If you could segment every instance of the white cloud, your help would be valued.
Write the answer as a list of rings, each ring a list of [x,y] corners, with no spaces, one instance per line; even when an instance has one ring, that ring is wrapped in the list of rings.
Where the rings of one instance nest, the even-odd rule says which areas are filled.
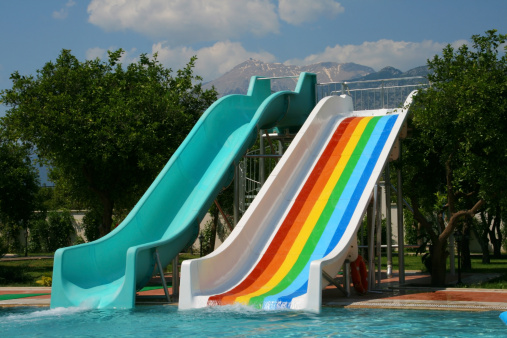
[[[65,5],[65,6],[58,11],[54,11],[52,14],[53,18],[58,19],[64,19],[68,16],[69,12],[69,9],[75,5],[76,3],[75,1],[71,0],[69,0]]]
[[[93,60],[97,58],[102,59],[104,59],[105,58],[107,49],[102,48],[98,47],[93,47],[95,48],[91,48],[86,51],[86,59],[89,60]]]
[[[384,39],[374,42],[365,42],[359,45],[337,45],[333,47],[327,47],[322,53],[309,55],[303,59],[292,59],[285,62],[287,64],[303,65],[327,61],[343,63],[348,62],[352,62],[368,66],[378,70],[386,66],[393,66],[404,71],[419,66],[426,65],[427,59],[431,58],[435,55],[440,53],[447,44],[435,42],[428,40],[420,42],[414,42],[396,41]],[[464,39],[451,44],[455,47],[467,42]]]
[[[119,47],[112,46],[106,49],[98,47],[89,48],[85,53],[86,59],[89,60],[94,60],[97,58],[106,61],[108,57],[107,51],[116,51]],[[120,58],[119,62],[123,64],[129,64],[135,62],[137,62],[138,58],[137,48],[133,48],[129,51],[125,51]]]
[[[129,29],[153,37],[162,37],[174,45],[190,44],[195,42],[223,40],[235,38],[247,33],[259,36],[279,31],[279,22],[274,5],[271,0],[142,0],[92,0],[88,7],[89,22],[109,31],[113,31]]]
[[[193,73],[204,78],[204,81],[210,81],[222,75],[240,63],[250,58],[252,58],[266,62],[275,62],[275,56],[267,52],[252,52],[245,50],[241,43],[228,41],[216,42],[213,46],[201,48],[197,50],[187,47],[180,47],[172,48],[162,42],[157,43],[152,46],[152,53],[158,53],[158,59],[166,67],[174,69],[172,70],[180,69],[186,65],[192,56],[197,55],[198,59]]]
[[[345,11],[344,10],[343,6],[339,3],[333,0],[279,0],[279,14],[281,19],[290,24],[297,25],[304,23],[318,20],[321,16],[325,16],[331,18]]]
[[[166,68],[170,68],[175,71],[184,67],[189,61],[192,56],[196,55],[198,59],[194,69],[194,74],[203,77],[204,81],[211,81],[227,72],[240,63],[250,58],[252,58],[266,62],[275,62],[275,56],[267,52],[255,52],[247,51],[240,43],[227,40],[218,42],[211,46],[202,48],[196,50],[190,47],[180,46],[173,48],[165,42],[159,42],[152,45],[152,54],[157,53],[157,58]],[[107,51],[115,51],[118,47],[112,46],[106,49],[98,47],[91,48],[86,51],[86,60],[93,60],[97,58],[105,61],[107,58]],[[122,55],[120,62],[126,64],[137,62],[139,58],[138,50],[134,48]]]

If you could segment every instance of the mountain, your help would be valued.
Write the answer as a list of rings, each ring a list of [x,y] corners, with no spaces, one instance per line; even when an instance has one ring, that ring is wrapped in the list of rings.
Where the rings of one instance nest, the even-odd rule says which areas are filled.
[[[401,106],[411,91],[424,87],[428,85],[427,77],[429,70],[427,66],[420,66],[404,72],[393,67],[386,67],[377,72],[369,74],[346,83],[345,88],[345,92],[352,97],[354,106],[358,110],[386,108],[393,108]],[[343,90],[341,85],[337,88],[331,85],[319,86],[323,96],[328,95],[333,91],[337,91]]]
[[[302,72],[309,72],[317,74],[317,83],[334,82],[338,82],[358,78],[375,72],[372,68],[354,63],[346,63],[324,62],[305,66],[287,65],[279,63],[265,63],[254,59],[250,59],[233,68],[222,76],[213,81],[206,83],[203,87],[208,89],[214,86],[221,96],[231,94],[244,94],[247,92],[250,79],[253,76],[276,77],[298,76]],[[289,89],[293,90],[297,81],[297,77],[293,79],[280,79],[272,80],[272,90],[276,91]]]
[[[377,72],[371,73],[353,80],[356,81],[379,80],[383,79],[404,78],[408,77],[425,76],[429,74],[429,70],[427,66],[422,66],[411,69],[405,72],[402,71],[393,67],[388,66],[384,68]]]
[[[407,71],[402,74],[402,77],[425,76],[428,75],[430,72],[428,66],[420,66]]]
[[[390,66],[384,68],[377,72],[369,67],[353,63],[322,62],[305,66],[287,65],[279,63],[265,63],[261,61],[253,59],[249,59],[233,68],[222,76],[203,85],[204,89],[210,89],[213,85],[221,97],[230,94],[246,94],[251,76],[278,77],[295,77],[288,79],[273,79],[271,82],[273,91],[288,90],[294,90],[297,80],[297,78],[301,72],[309,72],[317,74],[317,82],[321,84],[330,82],[357,81],[365,81],[419,76],[425,76],[429,73],[428,66],[423,66],[417,67],[405,72]],[[403,83],[416,83],[421,82],[417,78]],[[366,84],[357,84],[358,88],[371,86]],[[399,81],[390,82],[391,85],[397,85]],[[381,85],[380,81],[377,85]]]
[[[366,80],[375,80],[393,78],[397,78],[402,77],[403,72],[400,70],[389,66],[384,68],[377,72],[371,73],[367,75],[360,78],[356,79],[361,81]]]

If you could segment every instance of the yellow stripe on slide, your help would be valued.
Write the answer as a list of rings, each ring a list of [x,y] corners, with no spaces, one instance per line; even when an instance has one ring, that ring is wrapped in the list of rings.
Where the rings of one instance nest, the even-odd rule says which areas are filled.
[[[323,211],[327,202],[343,171],[359,141],[367,125],[373,117],[364,117],[357,125],[346,146],[343,151],[339,160],[333,172],[321,193],[317,201],[312,209],[295,241],[281,266],[267,283],[254,292],[236,298],[235,302],[247,305],[252,297],[256,297],[272,290],[288,274],[300,255],[319,218]]]

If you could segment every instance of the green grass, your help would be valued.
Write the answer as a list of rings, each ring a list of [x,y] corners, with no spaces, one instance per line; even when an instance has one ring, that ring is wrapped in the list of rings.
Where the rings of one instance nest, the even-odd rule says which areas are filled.
[[[493,289],[507,289],[507,273],[502,274],[504,275],[499,276],[499,277],[483,283],[467,285],[463,286],[464,287],[474,288]]]
[[[483,264],[482,261],[481,256],[472,256],[472,270],[465,270],[464,273],[496,273],[500,274],[500,276],[489,281],[477,284],[463,285],[463,287],[477,288],[490,289],[507,289],[507,257],[505,256],[499,259],[491,258],[490,260],[490,264]],[[456,265],[457,268],[457,262]]]
[[[33,259],[14,261],[0,261],[0,286],[41,286],[35,282],[43,276],[52,277],[53,261],[52,257],[47,259]],[[507,255],[499,259],[491,259],[491,264],[482,264],[480,255],[472,256],[472,271],[463,270],[464,273],[498,273],[502,275],[490,282],[472,285],[465,285],[464,287],[484,288],[507,289]],[[426,271],[425,267],[421,260],[421,256],[409,255],[404,256],[405,270]],[[186,253],[180,254],[180,263],[185,260],[200,257],[197,255],[193,255]],[[398,270],[398,258],[397,254],[393,254],[393,270]],[[382,269],[386,270],[386,257],[382,257]],[[172,263],[166,267],[165,272],[172,273]],[[40,253],[33,256],[44,256],[49,254]],[[455,267],[457,268],[457,259]]]
[[[507,289],[507,257],[503,255],[501,259],[490,258],[490,264],[486,264],[482,263],[482,255],[472,255],[471,259],[472,269],[470,270],[462,270],[463,273],[497,273],[501,274],[499,277],[489,281],[477,284],[465,284],[460,287],[467,288],[499,289]],[[414,255],[404,256],[405,270],[412,270],[426,272],[426,268],[422,262],[421,255],[416,256]],[[398,270],[398,257],[396,253],[394,253],[392,258],[393,270]],[[382,265],[382,269],[386,269],[387,258],[383,256],[381,261]],[[458,260],[455,256],[455,266],[456,272],[458,267]],[[449,272],[449,263],[446,268]]]
[[[14,261],[0,261],[0,286],[4,287],[7,286],[41,286],[35,282],[43,277],[41,276],[51,277],[53,268],[53,258],[47,259],[34,259]]]
[[[405,270],[426,271],[426,269],[423,263],[422,262],[421,257],[419,254],[418,256],[412,255],[405,255],[404,258],[404,262]],[[398,257],[397,253],[393,253],[392,258],[393,270],[398,270]],[[387,257],[383,256],[382,255],[381,261],[383,271],[387,269]]]
[[[28,286],[40,286],[42,285],[35,283],[44,276],[47,277],[52,277],[53,267],[53,259],[51,258],[43,259],[31,259],[11,261],[0,261],[0,287],[15,286],[19,287]],[[180,263],[185,260],[200,257],[197,255],[193,255],[186,253],[180,254]],[[36,254],[29,254],[29,256],[51,256],[51,254],[43,253]],[[166,267],[165,271],[171,273],[172,271],[172,262]]]

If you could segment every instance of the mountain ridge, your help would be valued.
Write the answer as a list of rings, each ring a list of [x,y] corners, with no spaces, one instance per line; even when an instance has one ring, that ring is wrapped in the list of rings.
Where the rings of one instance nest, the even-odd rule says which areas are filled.
[[[405,72],[390,66],[382,68],[378,73],[371,67],[353,63],[321,62],[304,66],[290,65],[279,63],[265,63],[261,61],[253,59],[249,59],[237,65],[220,77],[203,85],[204,89],[209,89],[214,86],[220,96],[232,94],[246,94],[251,76],[276,77],[281,77],[285,79],[272,80],[272,91],[289,90],[293,90],[297,82],[297,78],[301,72],[308,72],[317,74],[317,83],[371,80],[426,75],[428,72],[427,66],[423,66],[417,67]],[[293,77],[288,79],[283,77]]]

